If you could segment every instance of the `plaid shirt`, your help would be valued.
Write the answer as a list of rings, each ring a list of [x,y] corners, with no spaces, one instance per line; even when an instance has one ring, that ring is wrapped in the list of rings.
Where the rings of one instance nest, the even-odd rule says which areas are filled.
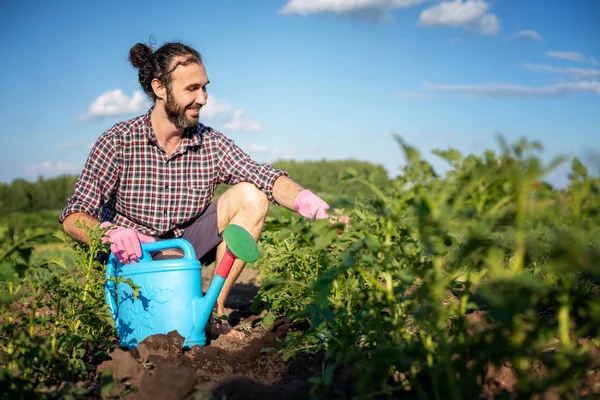
[[[135,229],[144,234],[158,236],[170,234],[180,238],[186,226],[206,209],[220,183],[232,185],[243,181],[250,182],[267,195],[269,201],[276,204],[272,192],[274,182],[279,176],[288,175],[285,171],[275,169],[270,165],[256,163],[233,142],[222,134],[200,123],[196,128],[185,130],[181,143],[175,153],[169,157],[159,145],[150,122],[150,110],[145,114],[117,124],[102,134],[94,145],[64,209],[59,218],[61,224],[68,215],[77,212],[83,212],[102,221],[110,221],[120,226]]]

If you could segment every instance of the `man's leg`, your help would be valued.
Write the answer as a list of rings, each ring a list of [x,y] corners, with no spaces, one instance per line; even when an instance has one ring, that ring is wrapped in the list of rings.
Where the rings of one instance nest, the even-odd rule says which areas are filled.
[[[221,232],[230,224],[235,224],[240,226],[247,230],[257,242],[263,229],[269,205],[266,195],[250,183],[243,182],[233,186],[226,191],[219,197],[217,205],[217,211],[218,231]],[[246,263],[242,260],[236,259],[228,276],[225,281],[222,289],[215,306],[215,312],[220,315],[224,315],[224,305],[233,285],[239,276]],[[216,255],[216,265],[218,266],[226,250],[226,244],[224,240],[218,245]]]

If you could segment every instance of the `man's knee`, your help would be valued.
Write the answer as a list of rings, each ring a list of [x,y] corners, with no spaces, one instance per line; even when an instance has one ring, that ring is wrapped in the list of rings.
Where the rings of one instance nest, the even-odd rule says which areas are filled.
[[[241,208],[247,207],[262,214],[266,214],[268,210],[269,204],[266,194],[256,188],[253,184],[246,182],[242,182],[234,185],[233,189],[235,189],[235,198]]]
[[[218,202],[219,224],[219,228],[224,223],[228,223],[229,219],[240,212],[259,219],[263,219],[266,215],[268,211],[269,203],[266,195],[252,184],[245,182],[241,182],[228,189],[221,197]]]

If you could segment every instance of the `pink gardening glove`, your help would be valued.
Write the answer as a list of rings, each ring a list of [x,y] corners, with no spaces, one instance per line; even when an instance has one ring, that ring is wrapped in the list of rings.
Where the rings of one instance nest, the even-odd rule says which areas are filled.
[[[307,218],[314,219],[324,219],[329,218],[344,223],[349,227],[350,218],[346,216],[342,216],[328,215],[327,211],[330,207],[327,203],[313,193],[312,191],[305,189],[298,194],[294,203],[296,211],[301,215]]]
[[[142,254],[140,242],[144,243],[157,241],[154,237],[141,234],[135,230],[130,228],[119,227],[109,222],[104,222],[99,226],[102,228],[111,227],[105,234],[104,238],[102,239],[103,243],[110,242],[111,244],[110,250],[121,264],[128,264],[130,261],[136,263]]]
[[[306,188],[297,195],[294,202],[295,210],[301,215],[307,218],[314,219],[325,219],[329,217],[326,211],[329,209],[329,205],[311,191]]]

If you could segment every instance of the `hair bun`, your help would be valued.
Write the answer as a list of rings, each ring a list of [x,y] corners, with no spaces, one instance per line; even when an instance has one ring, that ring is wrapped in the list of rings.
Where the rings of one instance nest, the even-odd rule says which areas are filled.
[[[134,68],[139,68],[144,65],[150,60],[153,55],[153,51],[150,47],[146,45],[141,43],[136,43],[130,50],[129,55],[129,59]]]

